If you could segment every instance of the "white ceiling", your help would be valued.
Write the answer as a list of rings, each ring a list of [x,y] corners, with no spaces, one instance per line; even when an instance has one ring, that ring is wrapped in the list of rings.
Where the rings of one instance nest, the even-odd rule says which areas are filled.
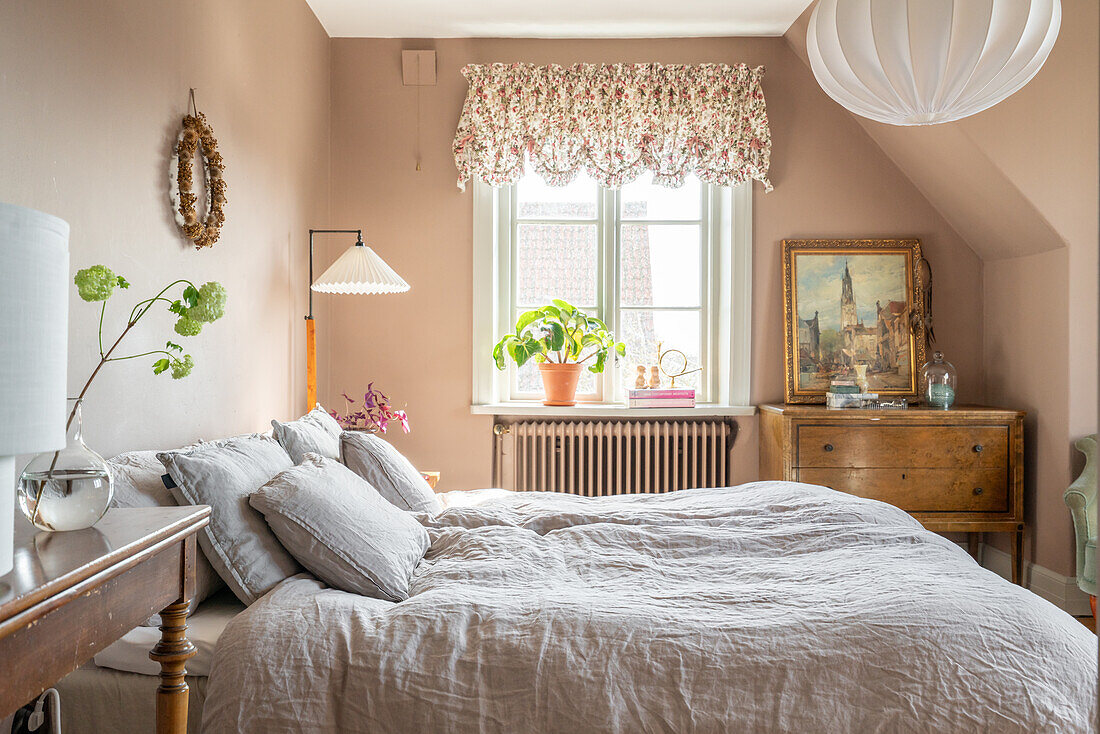
[[[446,38],[451,37],[611,38],[619,37],[636,38],[715,36],[781,36],[813,0],[306,0],[330,37]]]

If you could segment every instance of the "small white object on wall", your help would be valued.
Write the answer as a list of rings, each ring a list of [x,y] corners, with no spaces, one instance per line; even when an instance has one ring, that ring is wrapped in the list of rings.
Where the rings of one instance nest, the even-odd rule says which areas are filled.
[[[927,125],[953,121],[978,113],[1007,98],[1028,83],[1043,66],[1057,38],[1061,19],[1061,0],[821,0],[812,13],[807,34],[807,50],[811,67],[819,84],[831,98],[854,113],[873,120],[893,125]]]
[[[69,270],[68,223],[54,216],[12,204],[0,203],[0,322],[0,577],[12,570],[15,496],[15,455],[62,449],[65,445]]]

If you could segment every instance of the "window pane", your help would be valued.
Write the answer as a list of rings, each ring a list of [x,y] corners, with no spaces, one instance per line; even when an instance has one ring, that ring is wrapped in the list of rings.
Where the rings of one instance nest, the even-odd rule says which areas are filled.
[[[701,225],[666,225],[622,224],[621,229],[621,304],[631,306],[701,306]]]
[[[540,374],[536,363],[532,360],[517,370],[517,389],[521,393],[543,394],[544,390]],[[596,375],[584,369],[581,374],[578,384],[577,396],[593,396],[596,392]]]
[[[687,176],[685,182],[679,189],[674,189],[652,184],[652,173],[647,173],[621,189],[621,219],[696,220],[701,218],[701,183],[692,175]]]
[[[578,306],[597,303],[597,267],[598,261],[596,225],[575,224],[519,224],[517,242],[517,306],[536,306],[548,304],[553,298],[561,299]]]
[[[597,215],[598,190],[596,183],[582,173],[570,184],[564,187],[548,186],[538,174],[531,173],[522,177],[516,186],[517,212],[519,218],[548,219],[594,219]]]
[[[617,336],[627,345],[627,354],[623,364],[622,383],[627,388],[634,388],[638,365],[644,366],[647,378],[649,374],[649,367],[657,363],[657,342],[661,341],[663,350],[676,349],[683,351],[688,360],[688,369],[693,369],[700,366],[701,313],[697,311],[673,312],[624,310],[620,312],[620,331]],[[676,379],[677,387],[693,387],[700,390],[700,372]],[[664,367],[671,372],[679,372],[684,361],[677,355],[669,355],[664,362]],[[662,375],[662,386],[669,387],[669,380]]]

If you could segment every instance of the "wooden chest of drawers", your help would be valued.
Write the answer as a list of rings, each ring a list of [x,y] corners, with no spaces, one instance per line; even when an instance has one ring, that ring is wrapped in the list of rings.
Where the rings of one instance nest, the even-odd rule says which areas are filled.
[[[966,406],[945,411],[914,406],[906,410],[833,410],[813,405],[763,405],[760,413],[760,478],[812,483],[893,504],[910,513],[928,529],[939,532],[1008,532],[1014,535],[1012,558],[1013,580],[1019,584],[1023,520],[1023,413],[1018,411]]]

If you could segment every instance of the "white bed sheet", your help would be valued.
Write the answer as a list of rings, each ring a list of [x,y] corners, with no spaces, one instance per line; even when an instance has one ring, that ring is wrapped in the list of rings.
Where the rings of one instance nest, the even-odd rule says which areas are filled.
[[[244,610],[245,606],[227,589],[223,588],[218,593],[204,601],[192,616],[187,619],[187,637],[196,647],[196,655],[186,662],[187,675],[204,677],[209,675],[217,640],[231,619]],[[94,656],[94,662],[97,667],[151,676],[159,675],[160,665],[149,658],[149,653],[160,638],[160,630],[156,627],[141,626],[132,630],[117,641]]]

